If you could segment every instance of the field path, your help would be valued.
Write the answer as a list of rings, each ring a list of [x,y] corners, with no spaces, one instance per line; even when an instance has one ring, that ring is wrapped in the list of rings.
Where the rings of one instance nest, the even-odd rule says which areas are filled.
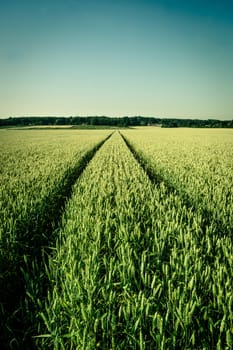
[[[26,316],[23,304],[27,294],[28,285],[33,283],[37,280],[35,288],[39,289],[40,296],[46,292],[46,279],[45,266],[47,257],[56,241],[57,237],[57,231],[61,223],[63,213],[66,203],[72,195],[74,185],[96,153],[112,135],[112,133],[85,153],[77,162],[74,167],[67,169],[60,182],[56,184],[52,192],[48,193],[41,203],[39,209],[35,206],[33,211],[30,214],[30,220],[22,218],[18,220],[15,226],[15,235],[17,238],[17,245],[8,247],[11,251],[7,250],[0,257],[0,299],[1,303],[0,316],[0,344],[8,343],[8,338],[13,337],[16,339],[10,344],[17,347],[18,339],[22,339],[25,343],[25,329],[30,329],[32,320]],[[4,250],[6,245],[1,241]],[[36,289],[34,292],[39,293]],[[9,333],[9,328],[12,333]]]

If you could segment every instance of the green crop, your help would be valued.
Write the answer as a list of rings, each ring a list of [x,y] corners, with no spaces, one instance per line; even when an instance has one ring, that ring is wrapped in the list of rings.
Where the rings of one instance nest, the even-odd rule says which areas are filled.
[[[19,318],[27,317],[27,322],[22,324],[21,330],[11,328],[8,346],[12,348],[63,349],[231,349],[233,334],[232,298],[233,293],[232,268],[233,259],[232,238],[232,205],[231,172],[232,132],[228,130],[167,130],[148,127],[116,132],[104,142],[92,158],[86,159],[86,164],[73,180],[74,185],[60,211],[59,220],[47,229],[43,223],[46,239],[37,238],[40,253],[33,256],[28,249],[24,251],[21,267],[25,292],[21,298]],[[49,174],[53,177],[57,194],[64,193],[61,181],[69,168],[73,169],[77,163],[76,152],[88,149],[92,148],[109,134],[105,131],[85,131],[81,142],[76,144],[66,136],[70,131],[55,131],[48,131],[54,135],[54,148],[52,153],[43,154],[48,148],[35,139],[39,157],[51,163]],[[70,159],[63,152],[61,173],[56,175],[59,168],[57,156],[60,132],[66,146],[62,149],[70,153]],[[54,213],[51,209],[55,203],[50,199],[59,197],[49,194],[45,198],[50,201],[49,213]],[[33,236],[43,232],[37,228],[31,231]],[[45,222],[52,220],[42,212]]]
[[[25,267],[25,263],[29,261],[37,269],[39,282],[43,277],[39,271],[41,267],[37,260],[41,260],[45,250],[56,238],[56,228],[69,191],[77,173],[92,149],[108,135],[108,131],[100,131],[92,132],[64,130],[57,131],[53,130],[1,130],[0,135],[1,152],[0,157],[0,245],[0,299],[1,303],[0,314],[0,327],[4,333],[0,339],[1,344],[6,342],[5,338],[12,338],[12,347],[16,347],[17,341],[15,337],[18,328],[27,328],[23,320],[27,318],[25,314],[21,314],[23,309],[22,304],[26,294],[25,285],[34,284],[32,280],[32,266]],[[41,287],[33,288],[35,295],[39,294]],[[23,334],[19,333],[18,337],[23,338]],[[32,260],[37,258],[36,263]]]

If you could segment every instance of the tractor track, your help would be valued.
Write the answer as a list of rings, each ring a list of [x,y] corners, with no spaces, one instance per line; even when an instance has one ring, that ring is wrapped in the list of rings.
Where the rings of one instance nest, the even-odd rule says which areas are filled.
[[[48,282],[46,278],[46,264],[52,248],[56,241],[58,229],[61,225],[63,213],[67,202],[71,197],[73,192],[73,187],[97,152],[114,133],[110,133],[107,137],[85,153],[73,168],[67,169],[61,181],[55,187],[52,193],[43,199],[39,207],[35,207],[31,214],[31,220],[29,221],[23,219],[18,222],[16,227],[17,245],[12,247],[12,252],[16,256],[16,260],[10,261],[7,256],[7,252],[0,262],[0,337],[1,349],[33,349],[30,330],[33,329],[33,316],[29,315],[25,308],[25,300],[28,289],[28,286],[35,277],[33,273],[36,265],[39,276],[36,282],[42,297],[46,295]],[[29,331],[25,336],[25,330]]]
[[[154,186],[158,186],[162,183],[165,187],[167,195],[173,194],[179,197],[183,205],[189,210],[193,213],[198,211],[201,215],[202,219],[201,223],[200,228],[204,235],[209,226],[211,226],[215,235],[220,238],[226,237],[229,228],[225,227],[224,223],[220,220],[214,218],[213,213],[209,209],[204,206],[203,207],[199,206],[194,202],[189,194],[185,191],[180,190],[174,185],[157,172],[155,168],[150,167],[145,158],[141,155],[139,153],[124,135],[120,132],[119,132],[125,143],[127,147],[135,159],[147,175],[151,182]],[[207,262],[211,264],[211,261]]]

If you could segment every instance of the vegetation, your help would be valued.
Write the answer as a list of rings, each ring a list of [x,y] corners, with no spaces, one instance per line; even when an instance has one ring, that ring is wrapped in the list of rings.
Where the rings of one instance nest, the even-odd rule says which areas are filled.
[[[160,180],[164,182],[169,189],[181,196],[188,206],[192,206],[197,210],[202,211],[202,214],[218,227],[219,233],[224,234],[233,232],[233,197],[232,184],[233,178],[232,174],[233,158],[233,132],[230,130],[219,130],[210,132],[206,129],[202,130],[180,130],[175,132],[172,130],[161,130],[149,128],[135,134],[131,130],[122,132],[129,142],[139,161],[146,167],[146,171],[156,178],[157,183]]]
[[[69,118],[63,117],[12,117],[4,119],[0,119],[0,127],[13,127],[18,126],[22,127],[29,126],[71,126],[94,127],[106,126],[117,127],[152,126],[161,126],[165,128],[183,127],[202,128],[233,128],[233,120],[222,120],[210,119],[206,120],[196,119],[180,119],[176,118],[170,119],[169,118],[141,117],[143,116],[127,117],[128,116],[116,118],[103,116],[92,116],[84,117],[74,116]]]
[[[4,318],[7,322],[2,343],[6,348],[69,349],[231,349],[233,344],[232,275],[233,258],[232,237],[232,212],[233,203],[232,182],[232,130],[170,130],[150,127],[116,132],[109,137],[109,131],[24,131],[2,130],[1,133],[16,135],[38,135],[38,140],[34,140],[35,154],[41,162],[40,169],[50,168],[48,179],[42,169],[42,176],[36,176],[41,187],[35,187],[34,197],[29,207],[33,208],[36,195],[40,198],[40,188],[48,191],[41,203],[49,203],[44,211],[38,211],[40,219],[30,216],[30,221],[35,224],[35,229],[27,231],[27,240],[12,240],[22,254],[14,258],[15,251],[11,245],[2,245],[2,256],[6,257],[9,252],[13,260],[19,262],[21,274],[17,271],[25,290],[15,309],[7,309],[3,303]],[[4,177],[9,172],[8,183],[12,182],[8,202],[20,207],[20,187],[16,184],[29,175],[21,166],[37,174],[36,161],[31,162],[30,155],[26,151],[31,139],[22,139],[21,152],[17,153],[17,139],[10,141],[4,152],[3,164],[8,165],[1,170]],[[10,145],[16,159],[21,159],[18,164],[17,179],[10,174],[15,165],[7,151]],[[2,237],[11,237],[12,232],[5,228],[9,224],[8,212],[3,221]],[[15,211],[10,227],[14,227],[15,222],[22,221],[19,212]],[[10,266],[1,277],[4,283],[13,271]],[[43,143],[44,134],[54,135],[53,142]],[[24,249],[29,236],[32,241],[34,249]],[[56,205],[60,193],[65,200]],[[9,296],[17,294],[14,289]],[[92,152],[87,158],[87,149]],[[75,148],[79,154],[75,158]],[[50,190],[50,182],[55,190]],[[56,165],[60,162],[61,170]],[[34,186],[31,181],[32,194]],[[58,149],[65,151],[59,154]]]
[[[1,156],[0,213],[0,296],[1,304],[0,313],[1,345],[6,341],[6,337],[12,339],[12,348],[16,347],[17,341],[14,337],[25,338],[28,331],[20,328],[26,327],[28,315],[23,311],[25,294],[25,285],[31,282],[33,259],[37,259],[38,267],[43,272],[40,261],[47,250],[49,245],[54,243],[56,239],[56,228],[59,223],[61,213],[67,199],[71,193],[72,185],[90,158],[101,144],[102,140],[108,135],[109,131],[86,132],[82,131],[69,131],[69,138],[63,130],[54,132],[48,130],[42,131],[20,131],[2,130],[0,139],[1,145]]]

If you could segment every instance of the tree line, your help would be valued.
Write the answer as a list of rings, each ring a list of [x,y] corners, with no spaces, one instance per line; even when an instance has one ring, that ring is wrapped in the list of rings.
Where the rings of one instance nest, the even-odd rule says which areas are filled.
[[[82,117],[80,116],[62,117],[50,116],[46,117],[36,116],[32,116],[30,117],[11,117],[3,119],[0,119],[0,127],[21,126],[42,126],[71,125],[104,126],[126,127],[143,126],[160,126],[166,128],[184,127],[199,128],[233,128],[233,120],[223,120],[209,119],[205,120],[199,119],[159,118],[151,117],[141,117],[143,116],[127,117],[129,116],[121,117],[93,116]]]

